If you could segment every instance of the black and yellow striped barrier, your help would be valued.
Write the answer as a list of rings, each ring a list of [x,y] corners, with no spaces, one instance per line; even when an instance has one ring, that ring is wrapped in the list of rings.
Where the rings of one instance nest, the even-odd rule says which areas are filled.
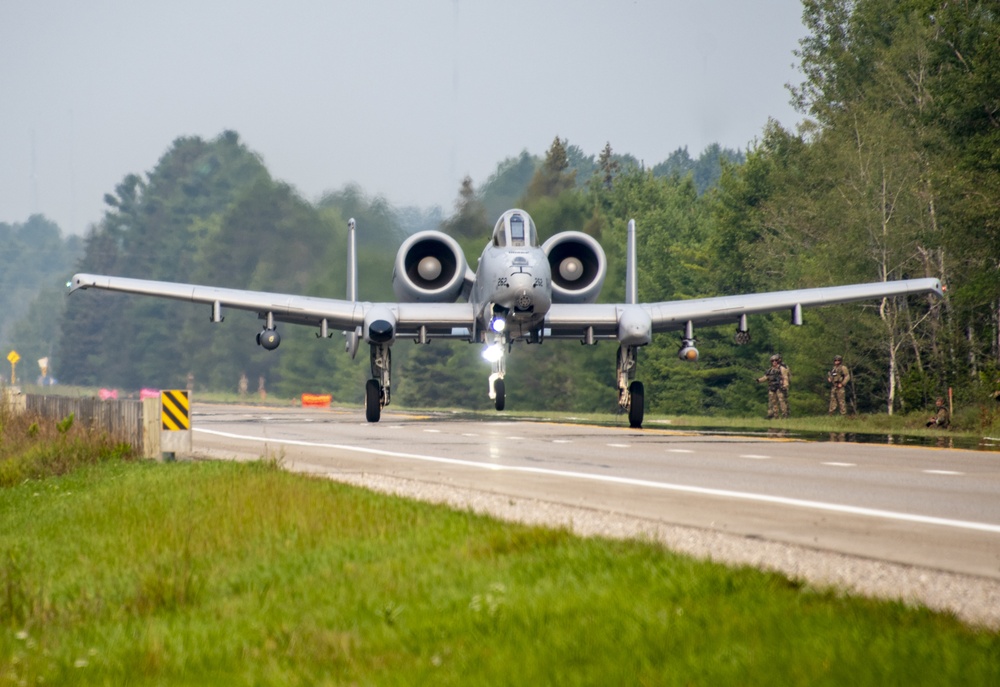
[[[161,395],[161,413],[162,429],[169,431],[189,431],[191,428],[189,392],[185,390],[162,390]]]

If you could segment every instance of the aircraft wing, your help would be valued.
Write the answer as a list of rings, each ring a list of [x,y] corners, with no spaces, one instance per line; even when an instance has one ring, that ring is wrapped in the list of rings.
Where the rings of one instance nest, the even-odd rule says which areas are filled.
[[[706,326],[738,322],[743,315],[747,315],[876,299],[886,297],[931,293],[943,295],[940,280],[933,278],[904,280],[718,297],[636,304],[553,304],[546,318],[545,326],[550,336],[560,338],[586,338],[588,328],[594,338],[618,338],[623,318],[648,315],[651,333],[684,330],[689,321],[694,325]]]
[[[397,336],[417,335],[423,326],[428,336],[441,337],[466,337],[473,326],[473,309],[470,303],[397,303],[381,304],[268,292],[80,273],[72,276],[71,291],[92,288],[206,304],[221,310],[227,308],[256,312],[262,317],[271,312],[276,322],[320,326],[325,319],[330,329],[353,331],[364,324],[366,314],[375,306],[388,308],[396,316]]]
[[[645,305],[652,319],[654,332],[659,332],[683,329],[687,321],[692,321],[696,324],[711,325],[737,321],[741,315],[756,314],[795,309],[798,305],[803,308],[845,303],[889,297],[933,293],[943,295],[940,280],[933,278],[925,278],[794,290],[656,303]]]
[[[645,327],[648,316],[649,333],[683,330],[688,322],[700,327],[740,321],[740,316],[897,296],[927,293],[943,294],[939,279],[927,278],[697,299],[634,304],[553,304],[545,318],[546,337],[587,339],[588,335],[598,339],[625,338],[622,334],[622,322],[629,320]],[[353,331],[364,324],[366,315],[372,308],[388,308],[396,317],[397,337],[420,336],[422,327],[427,338],[469,338],[474,322],[473,305],[465,303],[374,303],[109,276],[80,273],[72,278],[71,291],[92,288],[206,304],[212,307],[227,308],[256,312],[262,317],[269,313],[279,322],[318,326],[326,319],[329,329]]]

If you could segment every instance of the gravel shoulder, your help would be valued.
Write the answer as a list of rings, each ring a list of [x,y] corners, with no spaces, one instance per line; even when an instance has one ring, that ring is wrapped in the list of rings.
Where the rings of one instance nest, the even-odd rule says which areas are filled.
[[[524,498],[513,498],[484,491],[369,473],[343,472],[309,464],[286,461],[284,466],[291,471],[315,475],[387,494],[441,504],[518,523],[566,528],[578,535],[656,541],[673,551],[701,559],[777,572],[819,588],[830,588],[869,597],[895,600],[952,614],[968,624],[1000,631],[1000,581],[840,554],[756,538],[751,538],[704,529],[673,525],[625,515]],[[196,459],[241,459],[229,452],[200,452]]]

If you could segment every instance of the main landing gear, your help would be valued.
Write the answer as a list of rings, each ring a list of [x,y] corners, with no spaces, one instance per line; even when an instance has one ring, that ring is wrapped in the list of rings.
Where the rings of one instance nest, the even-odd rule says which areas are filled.
[[[391,346],[372,343],[370,347],[371,374],[372,378],[367,381],[365,396],[365,414],[368,422],[379,422],[382,407],[390,403],[391,362]]]
[[[630,428],[641,429],[644,415],[644,383],[635,380],[638,346],[621,345],[618,350],[617,361],[617,381],[619,393],[619,407],[621,411],[628,413]]]

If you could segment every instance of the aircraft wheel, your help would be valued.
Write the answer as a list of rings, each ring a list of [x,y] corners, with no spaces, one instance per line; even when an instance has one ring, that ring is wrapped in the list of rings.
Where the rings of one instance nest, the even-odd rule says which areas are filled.
[[[380,401],[381,391],[378,381],[374,379],[369,379],[366,384],[365,409],[367,422],[378,422],[380,418],[381,405]]]
[[[505,387],[503,379],[498,379],[494,382],[495,402],[496,411],[502,411],[505,407]]]
[[[629,411],[629,422],[631,428],[641,429],[644,413],[644,387],[642,382],[637,381],[633,381],[629,388],[631,400]]]

